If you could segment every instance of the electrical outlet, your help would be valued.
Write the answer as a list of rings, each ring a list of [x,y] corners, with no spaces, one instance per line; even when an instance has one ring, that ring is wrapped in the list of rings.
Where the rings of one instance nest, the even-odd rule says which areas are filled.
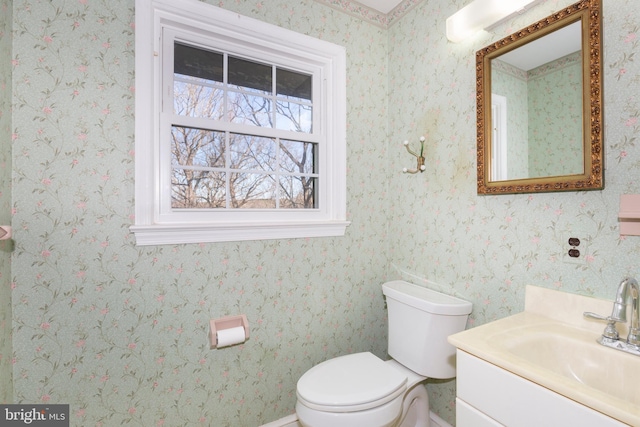
[[[562,244],[562,258],[564,263],[586,264],[586,259],[588,252],[588,243],[586,238],[578,237],[573,233],[569,233],[564,236]]]

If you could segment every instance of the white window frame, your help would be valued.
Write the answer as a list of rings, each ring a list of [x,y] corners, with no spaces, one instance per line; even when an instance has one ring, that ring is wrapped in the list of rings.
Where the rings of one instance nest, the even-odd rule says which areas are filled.
[[[135,224],[129,228],[135,235],[137,245],[149,245],[314,237],[343,236],[349,223],[346,219],[346,53],[343,47],[253,19],[195,0],[136,0],[135,75],[136,94],[135,115]],[[319,184],[317,209],[292,209],[260,210],[254,209],[183,211],[171,210],[166,202],[172,188],[167,183],[167,169],[171,169],[170,158],[161,140],[161,127],[168,124],[163,120],[162,95],[172,88],[163,87],[162,77],[163,67],[162,50],[163,32],[212,41],[220,46],[211,45],[211,49],[238,49],[250,58],[280,58],[283,65],[298,69],[313,70],[319,110],[314,112],[314,134],[319,137]]]

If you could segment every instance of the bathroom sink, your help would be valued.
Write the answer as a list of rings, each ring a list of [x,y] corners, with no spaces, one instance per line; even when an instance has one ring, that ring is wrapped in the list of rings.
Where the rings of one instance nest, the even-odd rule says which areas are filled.
[[[542,323],[504,331],[496,334],[491,338],[494,344],[531,366],[554,373],[596,391],[640,407],[640,357],[602,346],[596,342],[592,332],[557,323],[551,324]]]
[[[459,349],[588,407],[629,425],[640,426],[640,357],[632,354],[603,346],[596,342],[605,326],[599,323],[583,321],[579,326],[526,311],[473,328],[449,337],[449,342]],[[582,312],[573,313],[573,317],[582,320]]]

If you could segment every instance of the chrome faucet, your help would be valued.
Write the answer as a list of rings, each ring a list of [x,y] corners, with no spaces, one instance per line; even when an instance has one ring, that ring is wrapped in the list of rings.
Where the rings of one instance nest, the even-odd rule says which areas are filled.
[[[627,277],[621,281],[617,291],[611,315],[606,317],[590,312],[585,312],[583,316],[607,321],[607,325],[602,335],[598,340],[600,344],[638,355],[640,355],[640,312],[639,308],[640,292],[640,288],[637,281],[633,278]],[[632,311],[629,323],[629,331],[626,341],[620,340],[618,332],[615,326],[616,322],[626,322],[627,299],[631,298],[631,304]]]
[[[614,303],[611,318],[619,322],[626,322],[626,306],[627,300],[630,296],[632,311],[631,318],[629,322],[629,331],[627,339],[627,343],[637,346],[640,346],[640,333],[639,329],[640,319],[640,312],[638,308],[639,297],[640,291],[638,283],[634,278],[625,278],[620,284],[616,295],[616,299]]]

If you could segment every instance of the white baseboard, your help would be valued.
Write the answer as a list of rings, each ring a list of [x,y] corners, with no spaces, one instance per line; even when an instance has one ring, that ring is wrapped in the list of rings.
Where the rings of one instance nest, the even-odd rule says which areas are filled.
[[[430,413],[431,427],[452,427],[452,426],[441,418],[436,414],[434,412],[430,411]]]
[[[291,415],[287,416],[278,420],[265,424],[259,427],[301,427],[298,421],[296,414]]]
[[[259,427],[301,427],[297,420],[296,414],[293,414],[280,419],[261,426]],[[436,414],[430,411],[430,415],[431,423],[432,427],[453,427],[445,421]]]

